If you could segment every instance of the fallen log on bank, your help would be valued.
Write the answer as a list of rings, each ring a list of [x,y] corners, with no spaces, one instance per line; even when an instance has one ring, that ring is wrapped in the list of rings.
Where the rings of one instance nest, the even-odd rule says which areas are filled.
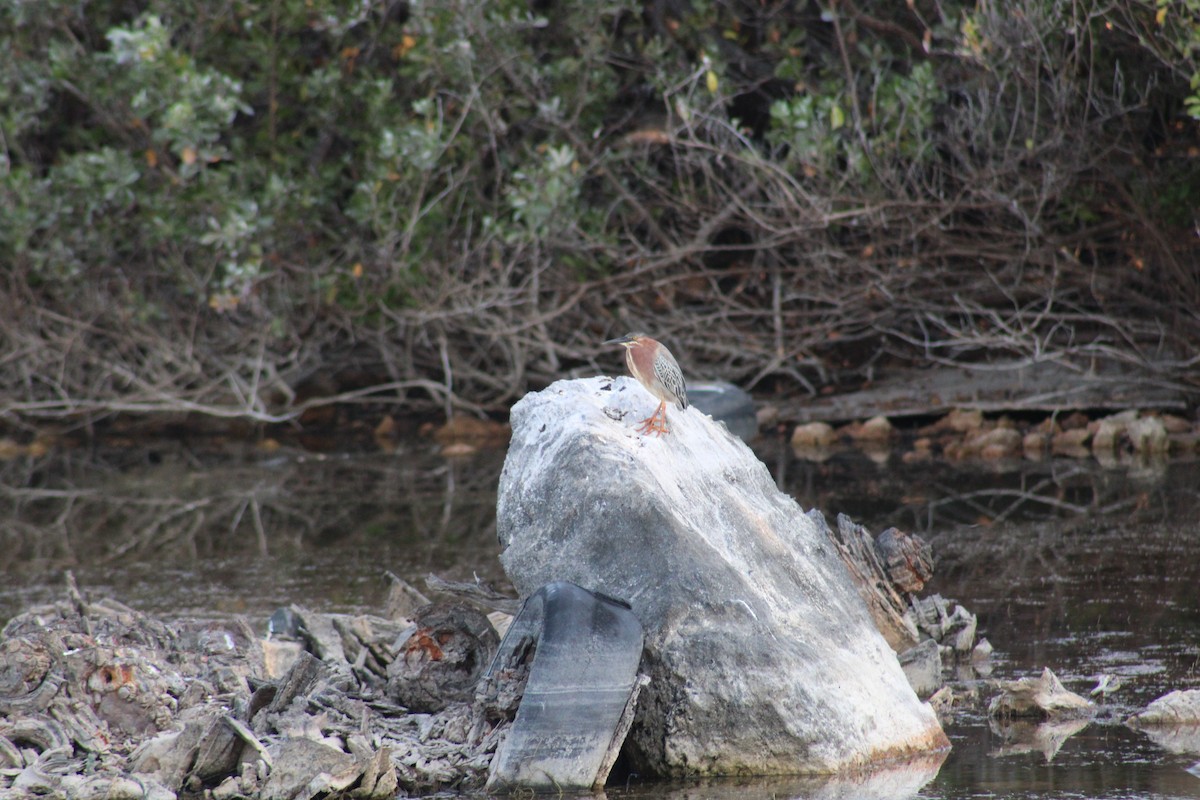
[[[781,419],[803,422],[866,419],[883,413],[891,418],[942,415],[963,407],[997,413],[1029,412],[1053,413],[1075,410],[1106,410],[1149,409],[1185,411],[1194,389],[1161,380],[1152,369],[1135,369],[1126,364],[1099,365],[1093,361],[1078,366],[1057,361],[1031,362],[1024,360],[1007,363],[949,366],[894,371],[886,377],[852,392],[813,396],[800,401],[776,403]]]

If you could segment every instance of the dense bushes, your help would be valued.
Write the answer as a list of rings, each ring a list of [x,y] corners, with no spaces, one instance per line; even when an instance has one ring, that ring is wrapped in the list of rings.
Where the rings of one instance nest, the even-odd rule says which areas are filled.
[[[354,366],[357,380],[333,385],[355,397],[502,409],[523,391],[576,369],[594,371],[598,339],[634,327],[661,332],[694,375],[722,375],[754,387],[809,391],[895,362],[1111,358],[1187,386],[1200,297],[1195,241],[1200,188],[1197,130],[1200,3],[1020,1],[1014,4],[934,3],[583,2],[404,3],[385,0],[44,0],[0,9],[0,125],[4,148],[0,404],[9,422],[125,411],[187,410],[264,419],[290,414],[286,401],[305,373]]]

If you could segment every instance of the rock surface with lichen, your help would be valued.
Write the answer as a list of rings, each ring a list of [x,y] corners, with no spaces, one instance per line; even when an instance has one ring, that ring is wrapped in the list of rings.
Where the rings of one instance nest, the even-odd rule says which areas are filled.
[[[822,516],[807,513],[777,488],[768,471],[745,444],[696,409],[669,411],[670,434],[661,438],[637,434],[636,423],[651,414],[657,402],[634,380],[602,378],[559,382],[520,401],[512,410],[513,438],[500,482],[497,523],[504,568],[523,596],[552,580],[566,580],[629,603],[647,632],[643,669],[652,679],[644,691],[626,749],[640,771],[659,775],[832,773],[900,756],[948,747],[948,742],[932,710],[918,700],[829,542]]]

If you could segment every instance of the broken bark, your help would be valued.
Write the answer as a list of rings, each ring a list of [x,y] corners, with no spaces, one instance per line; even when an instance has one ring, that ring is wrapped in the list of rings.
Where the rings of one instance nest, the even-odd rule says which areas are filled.
[[[907,614],[909,605],[905,595],[909,590],[903,587],[924,582],[918,575],[932,575],[932,556],[929,547],[919,537],[902,533],[893,528],[880,535],[880,539],[886,538],[886,544],[881,548],[866,528],[854,522],[844,514],[839,514],[836,533],[831,531],[830,538],[854,581],[855,587],[870,611],[874,623],[895,652],[904,652],[918,643],[919,633]],[[898,583],[892,572],[901,578]]]

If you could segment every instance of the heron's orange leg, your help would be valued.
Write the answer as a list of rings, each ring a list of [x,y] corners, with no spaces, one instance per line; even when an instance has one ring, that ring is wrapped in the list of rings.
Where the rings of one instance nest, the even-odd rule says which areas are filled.
[[[670,432],[666,417],[666,402],[661,402],[654,414],[649,418],[642,421],[638,429],[644,436],[653,433],[659,436]]]

